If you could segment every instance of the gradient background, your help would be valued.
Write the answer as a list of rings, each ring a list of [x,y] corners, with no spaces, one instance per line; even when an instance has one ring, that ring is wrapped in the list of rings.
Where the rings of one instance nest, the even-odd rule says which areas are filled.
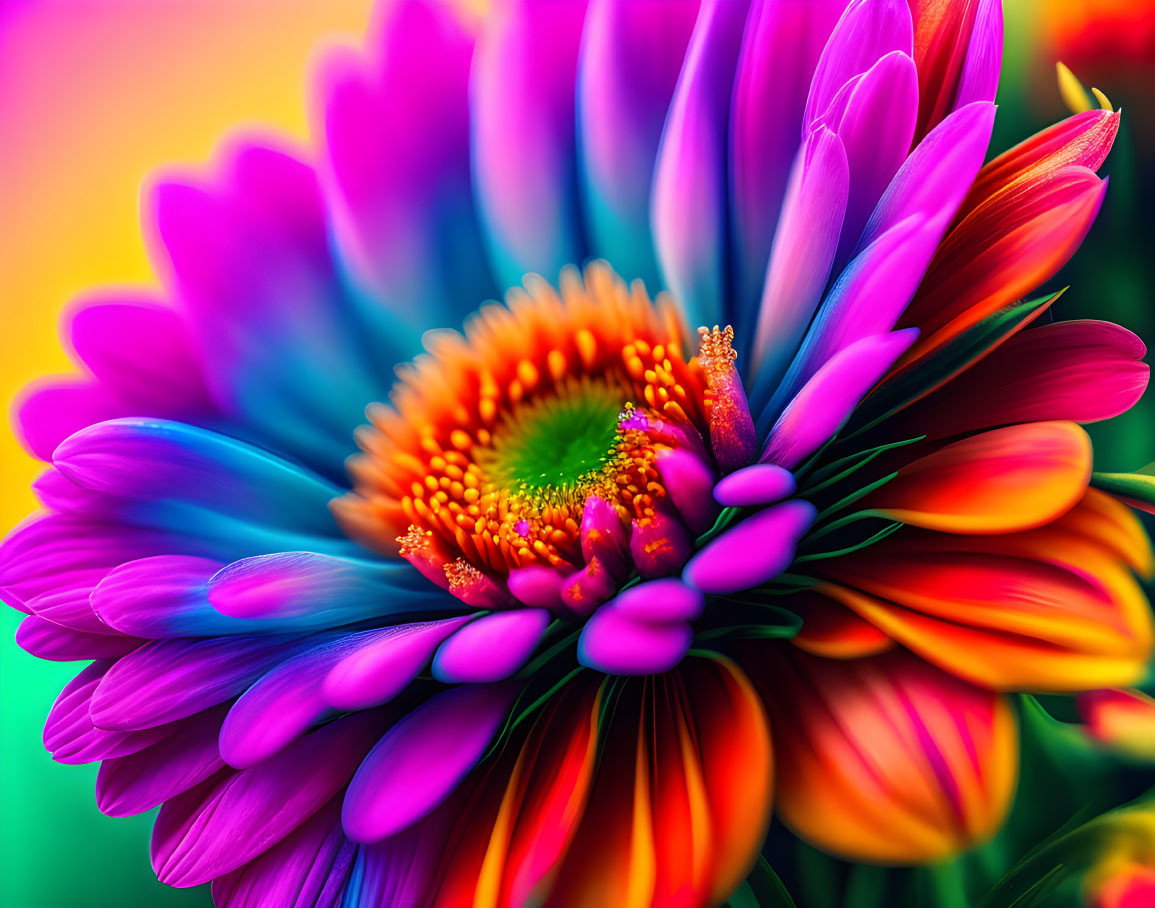
[[[136,218],[141,179],[160,164],[206,161],[219,137],[236,124],[262,124],[305,138],[307,66],[320,41],[357,40],[369,21],[370,0],[0,0],[0,398],[7,407],[22,386],[38,376],[71,369],[56,334],[60,310],[78,292],[99,284],[147,284],[152,281]],[[1056,307],[1059,319],[1084,316],[1112,319],[1155,341],[1155,158],[1155,2],[1151,0],[1004,0],[1007,18],[1005,66],[993,149],[1000,150],[1066,114],[1055,87],[1053,61],[1063,58],[1088,86],[1097,85],[1125,110],[1120,138],[1106,166],[1113,182],[1097,226],[1061,281],[1073,285]],[[147,858],[152,814],[125,820],[106,819],[96,811],[92,792],[96,768],[54,765],[40,744],[41,727],[53,699],[78,666],[38,661],[17,649],[11,639],[20,616],[4,608],[0,613],[0,900],[4,908],[208,905],[207,890],[175,891],[155,882]],[[1155,409],[1150,395],[1128,416],[1093,430],[1100,469],[1132,469],[1155,459]],[[17,523],[34,505],[28,486],[39,469],[7,431],[0,432],[0,531]]]

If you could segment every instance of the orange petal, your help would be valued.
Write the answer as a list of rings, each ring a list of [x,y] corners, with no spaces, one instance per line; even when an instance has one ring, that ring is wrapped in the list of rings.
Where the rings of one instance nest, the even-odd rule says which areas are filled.
[[[440,908],[481,908],[530,903],[548,888],[582,817],[588,795],[597,749],[597,723],[600,710],[600,687],[584,677],[570,685],[538,719],[520,747],[510,747],[489,771],[478,774],[472,781],[475,791],[471,804],[459,810],[453,847],[446,849],[444,876],[435,903]]]
[[[769,821],[773,770],[769,731],[764,709],[748,678],[732,663],[719,657],[689,659],[675,672],[623,684],[606,704],[605,740],[589,806],[549,901],[560,906],[614,905],[635,908],[714,904],[726,898],[742,881],[759,853]]]
[[[896,478],[863,501],[866,507],[905,524],[955,533],[979,534],[1004,533],[1040,526],[1059,517],[1077,503],[1085,491],[1091,472],[1091,443],[1085,432],[1072,422],[1051,422],[1016,425],[983,433],[946,446],[901,468]]]
[[[972,211],[945,239],[928,270],[919,291],[904,315],[901,325],[919,327],[923,335],[907,355],[908,361],[930,352],[1009,303],[1022,298],[1055,274],[1076,251],[1098,212],[1107,185],[1090,170],[1077,164],[1015,183]]]
[[[894,647],[894,641],[876,627],[841,604],[822,596],[803,594],[791,598],[791,608],[797,610],[803,621],[802,630],[789,642],[809,653],[827,658],[852,659],[878,654]]]
[[[982,168],[959,212],[960,219],[1013,184],[1074,163],[1096,172],[1105,161],[1119,128],[1120,113],[1103,110],[1093,110],[1077,114],[1044,129],[994,159]]]
[[[824,660],[782,647],[786,655],[764,662],[770,666],[758,680],[777,730],[778,815],[799,835],[819,847],[852,860],[907,863],[931,861],[952,855],[990,837],[998,829],[1009,805],[1017,773],[1017,739],[1013,713],[1002,696],[972,686],[938,670],[907,653],[897,652],[862,660]]]
[[[819,590],[850,608],[900,643],[946,669],[977,684],[1004,690],[1072,691],[1131,685],[1144,674],[1152,639],[1150,609],[1143,592],[1111,543],[1081,535],[1100,518],[1081,503],[1074,516],[1037,530],[998,536],[953,536],[935,533],[907,532],[872,546],[866,555],[834,559],[823,568],[834,581]]]

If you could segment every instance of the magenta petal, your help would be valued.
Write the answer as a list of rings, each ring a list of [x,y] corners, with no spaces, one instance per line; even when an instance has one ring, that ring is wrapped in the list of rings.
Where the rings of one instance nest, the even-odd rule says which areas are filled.
[[[913,51],[913,26],[909,8],[905,0],[852,0],[836,25],[816,67],[803,121],[803,133],[822,116],[843,85],[857,75],[867,71],[886,54],[896,50],[912,57]]]
[[[966,59],[952,108],[957,109],[976,101],[993,102],[996,97],[1002,60],[1003,38],[1003,13],[1001,0],[980,0],[966,54]]]
[[[866,337],[883,334],[891,330],[911,300],[935,252],[945,226],[941,218],[928,220],[916,214],[881,235],[852,261],[834,285],[809,331],[797,361],[792,366],[784,385],[791,389],[798,388],[834,355]]]
[[[596,557],[605,569],[615,576],[623,576],[629,566],[629,544],[627,527],[617,509],[598,496],[592,495],[586,499],[581,525],[581,552],[587,563]]]
[[[217,739],[226,708],[220,707],[200,714],[176,725],[173,732],[154,744],[135,753],[104,760],[97,775],[96,794],[98,808],[108,816],[125,817],[149,810],[201,783],[226,766],[219,754]]]
[[[542,4],[533,0],[509,0],[487,18],[473,63],[471,79],[472,146],[476,196],[500,286],[517,286],[526,272],[536,272],[554,281],[563,266],[582,262],[585,258],[577,191],[574,88],[585,1],[563,0]]]
[[[730,202],[734,252],[736,312],[754,311],[763,287],[771,247],[791,167],[799,147],[803,113],[813,74],[822,50],[847,0],[777,0],[754,4],[747,20],[735,82],[730,124]],[[743,338],[752,328],[738,319],[734,326]]]
[[[583,566],[575,570],[563,580],[562,599],[567,608],[577,616],[586,617],[612,596],[619,584],[614,576],[596,555]]]
[[[717,508],[711,494],[715,478],[714,471],[696,455],[684,449],[667,449],[660,452],[657,458],[657,467],[663,484],[671,501],[692,533],[700,534],[710,527],[717,515]]]
[[[433,660],[432,673],[436,679],[446,683],[487,683],[504,680],[512,675],[527,662],[550,623],[550,613],[544,609],[514,609],[480,617],[461,628],[441,644]]]
[[[917,329],[905,329],[897,332],[864,338],[837,353],[820,368],[787,406],[771,430],[761,460],[790,469],[800,463],[834,436],[858,403],[917,337]]]
[[[443,801],[481,758],[512,704],[516,688],[506,685],[468,685],[443,692],[395,724],[365,758],[349,785],[341,813],[345,833],[356,842],[371,843],[395,834],[423,817]]]
[[[474,39],[448,5],[430,0],[406,0],[388,5],[375,30],[379,35],[372,65],[352,48],[338,47],[323,60],[318,80],[325,141],[322,175],[335,223],[337,246],[351,268],[355,281],[373,295],[368,309],[378,307],[389,313],[380,328],[396,334],[399,321],[416,331],[458,322],[482,300],[496,292],[485,261],[479,224],[473,206],[470,171],[468,82]],[[450,259],[454,268],[441,266]]]
[[[578,645],[578,660],[582,665],[608,674],[627,675],[644,675],[662,673],[675,667],[686,656],[692,641],[692,630],[687,622],[652,622],[640,620],[613,608],[608,603],[593,615],[583,628]]]
[[[367,635],[363,644],[337,661],[323,680],[322,693],[326,702],[334,708],[342,710],[359,710],[382,704],[399,694],[428,663],[438,645],[450,634],[475,616],[464,616],[435,621],[384,628]]]
[[[760,506],[773,503],[790,495],[795,491],[796,485],[794,478],[790,471],[774,464],[755,464],[724,477],[714,487],[713,494],[717,502],[726,507]]]
[[[117,661],[102,680],[93,697],[92,719],[99,727],[128,730],[153,727],[187,717],[238,695],[269,669],[307,647],[311,641],[302,638],[270,635],[171,639],[152,641]]]
[[[157,818],[152,838],[152,863],[159,879],[170,886],[185,887],[199,885],[241,866],[285,838],[341,790],[380,732],[383,718],[374,712],[344,718],[314,731],[275,756],[254,767],[240,772],[224,771],[164,804]]]
[[[529,565],[511,571],[507,579],[507,586],[511,594],[522,603],[528,606],[537,608],[556,609],[562,607],[561,590],[563,578],[556,570],[540,565]]]
[[[678,518],[663,510],[657,510],[652,516],[633,519],[630,541],[630,550],[636,569],[641,576],[647,579],[670,575],[678,572],[692,550],[692,541],[685,526]]]
[[[824,290],[838,245],[848,196],[848,165],[845,151],[839,137],[826,127],[819,127],[807,140],[794,164],[778,231],[775,238],[765,282],[753,350],[753,362],[759,376],[754,394],[773,388],[791,360]],[[751,401],[754,413],[765,403],[763,399]]]
[[[50,710],[43,732],[43,743],[58,763],[78,764],[118,757],[136,752],[149,747],[172,732],[171,725],[142,731],[111,731],[94,726],[90,713],[92,695],[112,663],[98,660],[85,668],[64,687]]]
[[[711,325],[721,321],[727,253],[723,241],[726,225],[726,156],[729,107],[736,64],[747,7],[745,0],[705,0],[701,7],[664,128],[654,174],[651,222],[660,263],[668,287],[692,325]]]
[[[665,578],[638,584],[625,590],[604,606],[602,610],[611,609],[632,620],[657,623],[691,621],[700,617],[704,606],[704,598],[701,592],[684,584],[681,580],[674,578]]]
[[[867,223],[858,248],[865,248],[887,230],[915,214],[940,223],[944,231],[967,193],[984,160],[989,142],[995,114],[994,105],[988,102],[975,102],[953,112],[940,122],[915,148],[894,177]]]
[[[91,601],[93,589],[104,579],[108,572],[104,567],[69,572],[61,577],[57,586],[31,596],[24,600],[25,609],[29,612],[54,623],[77,631],[96,634],[111,634],[118,636],[116,632],[127,633],[137,636],[150,636],[142,633],[126,631],[101,619],[94,610]]]
[[[56,661],[76,661],[94,659],[112,659],[126,655],[144,644],[145,640],[113,632],[93,634],[68,628],[34,614],[22,619],[15,636],[16,644],[30,654],[42,659]]]
[[[27,449],[36,457],[47,462],[51,461],[53,451],[63,440],[84,427],[110,419],[127,415],[125,404],[108,389],[89,379],[69,377],[43,380],[23,390],[16,403],[14,419],[18,433]]]
[[[578,76],[578,115],[581,173],[584,181],[586,226],[590,234],[593,254],[611,260],[616,271],[628,280],[639,278],[652,290],[660,285],[649,219],[652,176],[662,130],[699,6],[697,0],[639,0],[625,4],[614,0],[591,2],[584,26]]]
[[[78,356],[104,386],[136,411],[116,415],[198,415],[204,418],[214,411],[192,342],[187,322],[175,308],[142,298],[138,300],[93,300],[74,309],[68,328],[72,344]]]
[[[214,904],[226,908],[261,908],[265,906],[292,906],[296,908],[334,908],[342,904],[359,847],[346,839],[340,827],[340,807],[338,799],[333,799],[279,843],[236,870],[213,880],[211,891]],[[364,893],[363,885],[356,891]]]
[[[808,501],[792,500],[763,510],[741,522],[710,542],[689,562],[682,576],[686,583],[706,593],[725,594],[758,587],[784,571],[792,562],[798,541],[814,521],[817,511]]]
[[[883,57],[863,75],[847,98],[845,110],[836,122],[828,123],[837,131],[846,151],[849,173],[849,194],[837,261],[843,263],[855,247],[869,217],[883,193],[907,157],[915,130],[918,112],[918,78],[913,60],[898,50]]]

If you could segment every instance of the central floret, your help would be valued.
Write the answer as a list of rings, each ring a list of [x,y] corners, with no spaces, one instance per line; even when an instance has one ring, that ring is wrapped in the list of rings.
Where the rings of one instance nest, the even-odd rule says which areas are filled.
[[[401,373],[388,405],[374,405],[358,441],[365,452],[351,464],[357,492],[336,503],[337,511],[350,534],[376,550],[398,552],[433,580],[471,604],[486,607],[525,604],[585,613],[612,595],[630,576],[655,577],[676,572],[684,563],[710,508],[687,514],[666,476],[673,468],[682,484],[699,480],[707,490],[719,471],[710,443],[711,425],[720,408],[712,389],[732,362],[725,356],[723,368],[683,355],[686,329],[666,299],[653,304],[639,284],[629,288],[604,265],[592,265],[583,276],[573,269],[563,274],[560,293],[536,277],[508,295],[506,306],[486,305],[466,326],[464,334],[442,332],[427,338],[427,352]],[[728,337],[714,333],[703,349],[727,345]]]

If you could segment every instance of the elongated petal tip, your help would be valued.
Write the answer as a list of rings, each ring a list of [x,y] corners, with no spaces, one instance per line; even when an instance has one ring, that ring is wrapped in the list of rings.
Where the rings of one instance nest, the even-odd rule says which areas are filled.
[[[446,683],[487,683],[504,680],[512,675],[525,664],[536,647],[550,622],[550,613],[543,608],[517,609],[484,616],[466,625],[441,644],[433,660],[432,673],[436,679]]]
[[[817,511],[809,502],[794,500],[766,509],[740,523],[712,541],[689,561],[682,575],[684,582],[705,593],[724,594],[757,587],[783,572],[792,561],[798,541],[814,521]]]
[[[660,623],[637,620],[619,610],[611,608],[607,605],[598,611],[587,623],[582,632],[578,646],[578,659],[582,665],[608,674],[627,675],[645,675],[662,673],[675,667],[689,651],[692,639],[692,630],[687,622]]]
[[[716,501],[726,507],[760,506],[774,503],[790,495],[795,491],[796,485],[794,478],[790,471],[774,464],[756,464],[735,472],[723,478],[715,485],[713,493]]]

